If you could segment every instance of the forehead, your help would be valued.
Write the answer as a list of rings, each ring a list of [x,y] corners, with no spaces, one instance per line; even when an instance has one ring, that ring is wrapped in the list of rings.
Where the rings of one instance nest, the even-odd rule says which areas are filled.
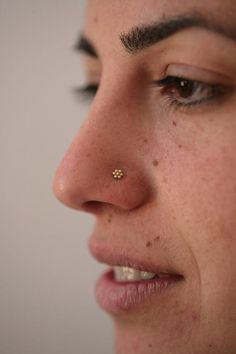
[[[232,23],[232,28],[235,24],[236,8],[236,1],[234,0],[177,0],[98,0],[87,0],[87,6],[86,17],[84,30],[87,35],[98,42],[109,40],[113,37],[117,37],[122,32],[128,31],[133,27],[138,25],[161,21],[167,18],[184,14],[196,12],[202,14],[210,19],[215,19],[220,23],[230,26]]]

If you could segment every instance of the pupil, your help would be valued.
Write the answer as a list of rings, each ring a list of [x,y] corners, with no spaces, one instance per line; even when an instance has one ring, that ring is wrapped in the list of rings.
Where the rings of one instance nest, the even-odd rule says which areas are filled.
[[[192,95],[193,95],[194,91],[194,83],[190,81],[181,79],[179,81],[179,89],[181,97],[186,98]]]

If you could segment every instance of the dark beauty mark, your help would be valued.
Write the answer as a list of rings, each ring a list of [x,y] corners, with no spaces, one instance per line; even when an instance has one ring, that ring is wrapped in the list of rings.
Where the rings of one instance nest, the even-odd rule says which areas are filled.
[[[147,248],[151,247],[152,244],[149,240],[147,243],[146,241],[146,246]]]
[[[160,236],[158,236],[154,238],[154,241],[158,242],[160,240]]]
[[[159,162],[158,164],[158,160],[154,160],[153,162],[153,166],[156,166],[154,167],[158,166]]]

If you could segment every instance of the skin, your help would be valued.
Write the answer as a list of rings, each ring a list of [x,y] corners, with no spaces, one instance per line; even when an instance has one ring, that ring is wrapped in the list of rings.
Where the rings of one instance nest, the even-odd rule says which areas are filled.
[[[156,21],[188,11],[196,11],[212,17],[222,24],[233,25],[236,14],[235,0],[196,0],[147,0],[89,0],[87,9],[84,33],[97,49],[99,59],[85,58],[85,65],[89,82],[100,82],[100,88],[93,100],[88,114],[82,126],[65,155],[56,173],[53,186],[56,197],[67,206],[79,210],[93,213],[96,217],[96,225],[90,240],[91,247],[131,254],[140,261],[148,260],[157,264],[162,263],[184,276],[183,282],[160,297],[154,297],[145,305],[127,313],[113,314],[116,338],[115,349],[117,354],[173,354],[195,353],[236,354],[236,256],[236,85],[236,42],[222,36],[200,28],[187,29],[135,55],[130,55],[121,45],[119,35],[135,26]],[[150,87],[150,81],[164,78],[167,69],[174,76],[181,62],[186,76],[200,81],[209,76],[212,84],[220,83],[229,87],[229,93],[222,98],[216,98],[207,103],[189,108],[169,107],[159,89]],[[125,170],[125,178],[114,182],[110,173],[120,166]]]

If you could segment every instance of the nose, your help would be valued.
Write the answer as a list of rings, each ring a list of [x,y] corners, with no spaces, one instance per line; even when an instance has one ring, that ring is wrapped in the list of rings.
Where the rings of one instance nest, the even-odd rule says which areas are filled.
[[[124,210],[131,210],[139,207],[145,203],[150,196],[150,184],[144,161],[140,156],[137,146],[135,146],[136,134],[132,134],[132,129],[126,119],[122,120],[119,107],[108,105],[93,108],[68,149],[57,170],[54,178],[53,185],[54,194],[63,204],[74,209],[95,213],[105,204],[109,204]],[[122,170],[124,176],[120,179],[115,179],[113,173],[115,169]]]

